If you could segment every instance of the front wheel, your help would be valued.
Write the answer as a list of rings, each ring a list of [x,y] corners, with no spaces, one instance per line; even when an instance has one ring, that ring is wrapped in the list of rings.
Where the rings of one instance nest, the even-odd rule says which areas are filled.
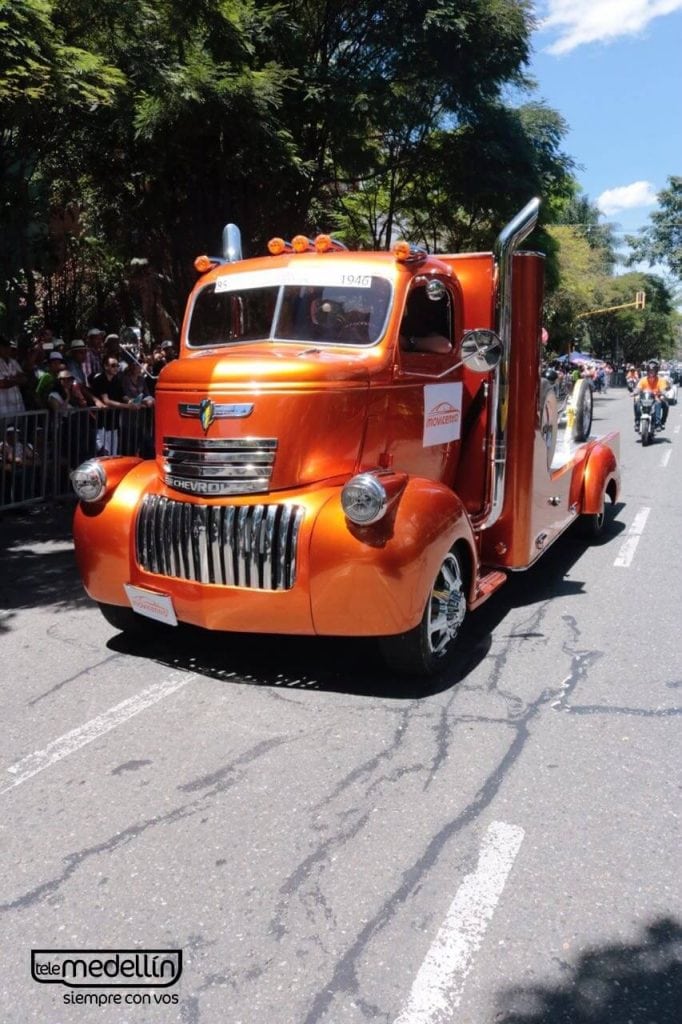
[[[430,676],[445,668],[456,645],[466,613],[466,590],[461,558],[453,549],[445,556],[432,587],[421,621],[414,629],[396,636],[383,638],[379,641],[382,656],[389,667],[400,674],[424,676]]]
[[[651,440],[651,419],[643,417],[640,422],[640,433],[642,446],[645,446],[649,444]]]

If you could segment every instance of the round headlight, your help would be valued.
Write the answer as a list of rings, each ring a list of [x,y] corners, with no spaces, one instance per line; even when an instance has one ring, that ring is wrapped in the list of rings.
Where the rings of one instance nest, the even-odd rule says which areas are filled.
[[[378,479],[370,473],[365,473],[352,478],[343,488],[341,494],[341,501],[344,512],[348,519],[359,525],[368,525],[376,522],[384,516],[388,502],[386,490]]]
[[[93,502],[99,500],[105,493],[107,482],[106,474],[103,466],[98,460],[92,459],[83,463],[70,473],[73,488],[79,499],[85,502]]]

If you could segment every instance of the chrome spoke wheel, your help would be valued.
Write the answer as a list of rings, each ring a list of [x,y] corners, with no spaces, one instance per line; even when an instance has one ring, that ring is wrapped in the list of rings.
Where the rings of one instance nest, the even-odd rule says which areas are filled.
[[[449,553],[442,564],[432,590],[427,608],[426,635],[430,652],[437,657],[443,656],[451,643],[457,636],[466,614],[466,600],[464,592],[464,585],[459,563],[454,553]]]

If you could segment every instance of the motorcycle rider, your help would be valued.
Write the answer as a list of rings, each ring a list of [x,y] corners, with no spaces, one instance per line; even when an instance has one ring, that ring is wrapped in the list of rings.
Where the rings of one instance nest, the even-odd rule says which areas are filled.
[[[640,378],[640,376],[635,367],[634,364],[629,364],[627,368],[626,377],[626,385],[631,394],[636,387]]]
[[[643,391],[652,391],[655,397],[654,415],[656,426],[663,430],[668,416],[669,408],[665,396],[667,386],[665,380],[658,375],[659,363],[655,360],[649,360],[646,365],[646,376],[642,377],[637,384],[633,393],[634,405],[635,430],[639,431],[640,425],[640,396]]]

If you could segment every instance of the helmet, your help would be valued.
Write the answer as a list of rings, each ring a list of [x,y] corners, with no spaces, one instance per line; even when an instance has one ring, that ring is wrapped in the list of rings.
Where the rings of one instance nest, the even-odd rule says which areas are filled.
[[[658,374],[659,368],[659,363],[655,360],[649,360],[646,365],[646,369],[648,374],[654,374],[652,373]]]

